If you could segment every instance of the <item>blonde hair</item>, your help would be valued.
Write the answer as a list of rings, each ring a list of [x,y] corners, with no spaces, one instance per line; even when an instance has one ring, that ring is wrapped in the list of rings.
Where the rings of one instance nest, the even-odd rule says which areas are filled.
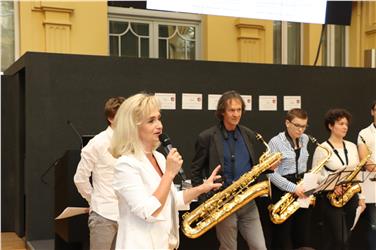
[[[120,156],[132,154],[139,158],[144,152],[144,147],[139,137],[138,128],[147,117],[155,110],[160,110],[160,103],[157,97],[153,95],[144,93],[139,93],[126,99],[119,108],[114,120],[114,130],[110,147],[110,152],[115,158],[119,158]],[[154,148],[155,149],[159,146],[159,142]]]

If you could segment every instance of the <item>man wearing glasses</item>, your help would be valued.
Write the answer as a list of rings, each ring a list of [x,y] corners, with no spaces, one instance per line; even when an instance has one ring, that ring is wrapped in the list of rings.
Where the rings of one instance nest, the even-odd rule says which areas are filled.
[[[285,118],[285,131],[281,132],[270,140],[269,145],[272,152],[281,152],[283,157],[279,166],[274,173],[268,175],[272,184],[272,201],[274,205],[278,201],[286,192],[293,193],[300,198],[307,198],[304,193],[305,191],[302,184],[296,185],[307,171],[307,163],[309,155],[307,149],[307,145],[309,141],[309,137],[304,132],[308,126],[308,116],[306,111],[296,108],[288,111]],[[287,220],[284,223],[272,226],[272,249],[295,249],[311,246],[310,237],[310,233],[311,209],[300,209]]]

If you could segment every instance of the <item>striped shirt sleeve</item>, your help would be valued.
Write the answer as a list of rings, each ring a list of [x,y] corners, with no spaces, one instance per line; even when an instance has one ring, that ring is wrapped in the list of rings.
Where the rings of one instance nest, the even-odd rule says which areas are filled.
[[[281,175],[279,168],[284,169],[286,168],[286,163],[289,164],[289,163],[283,160],[282,161],[280,165],[274,173],[268,175],[268,178],[269,176],[271,182],[280,189],[284,191],[290,192],[294,192],[296,188],[296,184],[292,182],[291,182]],[[268,143],[272,152],[281,152],[283,155],[283,143],[281,139],[281,135],[279,135],[275,137]]]

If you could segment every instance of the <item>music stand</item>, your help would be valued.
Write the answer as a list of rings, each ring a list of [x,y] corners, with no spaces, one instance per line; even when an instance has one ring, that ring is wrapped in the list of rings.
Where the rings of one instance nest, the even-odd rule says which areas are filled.
[[[368,180],[368,178],[372,181],[376,181],[376,177],[372,178],[372,179],[368,177],[370,177],[371,173],[372,174],[376,167],[376,164],[374,163],[369,163],[367,164],[366,164],[362,167],[365,168],[367,166],[372,166],[372,167],[371,171],[365,170],[367,169],[361,171],[364,172],[368,172],[366,176],[365,177],[363,173],[362,177],[362,181],[364,182],[367,178]]]
[[[336,186],[340,185],[344,185],[352,183],[356,184],[362,182],[358,180],[354,180],[348,181],[346,180],[348,177],[353,171],[353,169],[349,169],[348,167],[343,167],[334,172],[329,174],[320,184],[320,185],[313,190],[309,190],[310,194],[312,194],[322,192],[329,192],[334,190]],[[344,225],[344,218],[341,219],[342,223],[341,229],[342,233],[342,242],[345,237],[345,232],[343,231]],[[355,224],[353,224],[354,228]]]
[[[361,180],[357,180],[353,179],[354,180],[348,181],[346,180],[349,175],[353,173],[354,170],[347,170],[345,167],[345,169],[342,173],[344,174],[339,176],[341,177],[338,179],[338,183],[334,186],[340,185],[351,184],[356,184],[364,182]]]
[[[353,184],[357,184],[362,183],[365,181],[363,180],[359,180],[353,179],[349,181],[346,180],[346,178],[354,171],[352,170],[347,170],[343,172],[349,172],[349,174],[344,176],[344,178],[337,183],[336,186],[338,185],[345,186],[343,185]],[[355,227],[359,218],[361,212],[360,211],[358,206],[355,212],[355,217],[352,225],[348,234],[346,238],[348,242],[348,240],[351,234],[351,232]],[[342,218],[342,241],[344,241],[346,231],[344,231],[344,226],[345,228],[344,222],[345,224],[345,218]],[[341,207],[343,207],[345,204],[343,198],[343,197],[345,194],[345,192],[343,192],[340,196],[342,203]],[[346,203],[350,201],[352,198],[350,200],[346,201]]]
[[[330,191],[334,190],[335,186],[339,185],[343,183],[347,177],[353,171],[349,170],[346,170],[346,167],[343,167],[334,172],[329,174],[316,188],[306,191],[304,195],[309,196],[316,193],[324,191]]]

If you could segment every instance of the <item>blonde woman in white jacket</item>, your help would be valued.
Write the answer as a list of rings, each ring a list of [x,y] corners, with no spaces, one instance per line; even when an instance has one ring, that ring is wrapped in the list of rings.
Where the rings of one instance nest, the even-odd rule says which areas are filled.
[[[119,226],[116,244],[116,249],[177,249],[179,242],[179,231],[178,210],[188,209],[191,201],[201,194],[220,187],[220,183],[213,183],[217,179],[221,177],[217,175],[220,165],[216,168],[206,182],[199,186],[182,191],[177,191],[174,185],[173,180],[183,163],[182,157],[175,147],[170,151],[166,158],[155,149],[159,146],[159,136],[162,132],[163,126],[161,122],[160,107],[158,99],[153,95],[141,93],[130,97],[121,105],[115,118],[115,127],[110,150],[113,156],[118,159],[116,164],[113,185],[119,201]]]

